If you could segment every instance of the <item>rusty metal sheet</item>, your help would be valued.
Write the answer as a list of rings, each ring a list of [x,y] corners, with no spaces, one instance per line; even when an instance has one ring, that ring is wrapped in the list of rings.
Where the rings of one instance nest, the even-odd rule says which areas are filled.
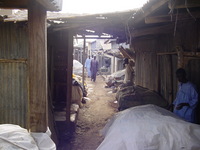
[[[1,74],[0,83],[0,122],[1,124],[8,123],[21,125],[22,127],[26,127],[28,103],[28,97],[27,92],[28,94],[27,81],[27,67],[26,63],[0,63],[0,76]]]
[[[28,95],[28,81],[27,77],[28,67],[27,63],[28,53],[28,48],[27,29],[26,25],[22,23],[17,24],[13,23],[2,23],[0,26],[0,38],[1,36],[0,45],[0,101],[0,123],[3,124],[8,123],[17,124],[23,127],[27,127]]]

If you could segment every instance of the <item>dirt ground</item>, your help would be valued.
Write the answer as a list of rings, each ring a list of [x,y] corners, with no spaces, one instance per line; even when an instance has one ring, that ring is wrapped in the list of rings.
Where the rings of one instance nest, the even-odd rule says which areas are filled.
[[[90,100],[87,101],[79,111],[79,114],[77,122],[76,130],[70,144],[71,150],[95,150],[103,140],[103,137],[100,136],[99,131],[104,127],[106,123],[113,115],[113,114],[117,112],[117,104],[114,103],[115,99],[115,94],[113,93],[111,88],[105,88],[106,85],[104,81],[102,76],[98,75],[97,78],[96,82],[92,82],[88,77],[86,80],[88,90],[88,94],[87,96]]]

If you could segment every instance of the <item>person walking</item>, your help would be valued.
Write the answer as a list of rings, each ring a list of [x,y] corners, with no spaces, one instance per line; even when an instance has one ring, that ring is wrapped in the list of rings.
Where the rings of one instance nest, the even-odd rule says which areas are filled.
[[[96,60],[96,56],[94,56],[94,57],[91,61],[90,69],[91,73],[91,81],[95,82],[96,80],[96,76],[98,69],[98,61]]]
[[[91,67],[91,60],[90,56],[86,59],[85,63],[85,67],[87,71],[87,75],[89,79],[91,76],[90,65]]]

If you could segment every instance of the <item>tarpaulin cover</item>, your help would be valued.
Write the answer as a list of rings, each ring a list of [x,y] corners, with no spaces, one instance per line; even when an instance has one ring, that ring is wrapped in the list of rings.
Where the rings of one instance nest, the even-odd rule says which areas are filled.
[[[56,150],[56,147],[53,141],[52,141],[47,133],[29,133],[26,129],[19,127],[21,126],[10,124],[4,124],[0,125],[0,149],[3,150]]]
[[[200,150],[200,126],[196,124],[189,123],[179,118],[169,111],[157,106],[149,104],[151,105],[146,105],[133,107],[123,111],[114,116],[106,125],[102,131],[102,133],[105,137],[103,141],[96,150]]]

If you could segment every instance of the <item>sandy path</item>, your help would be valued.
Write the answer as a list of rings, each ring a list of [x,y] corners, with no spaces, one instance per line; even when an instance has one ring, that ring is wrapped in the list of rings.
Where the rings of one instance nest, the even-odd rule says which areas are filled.
[[[115,94],[111,93],[111,89],[109,88],[105,88],[105,82],[104,82],[102,77],[101,76],[97,76],[97,81],[95,82],[91,82],[90,79],[86,79],[87,84],[88,88],[88,96],[86,96],[92,100],[88,101],[87,102],[87,103],[83,105],[84,106],[80,109],[77,124],[76,131],[74,135],[74,137],[71,142],[71,150],[95,150],[101,142],[104,139],[99,135],[99,131],[103,128],[107,121],[117,110],[115,104],[113,103],[115,99]]]

